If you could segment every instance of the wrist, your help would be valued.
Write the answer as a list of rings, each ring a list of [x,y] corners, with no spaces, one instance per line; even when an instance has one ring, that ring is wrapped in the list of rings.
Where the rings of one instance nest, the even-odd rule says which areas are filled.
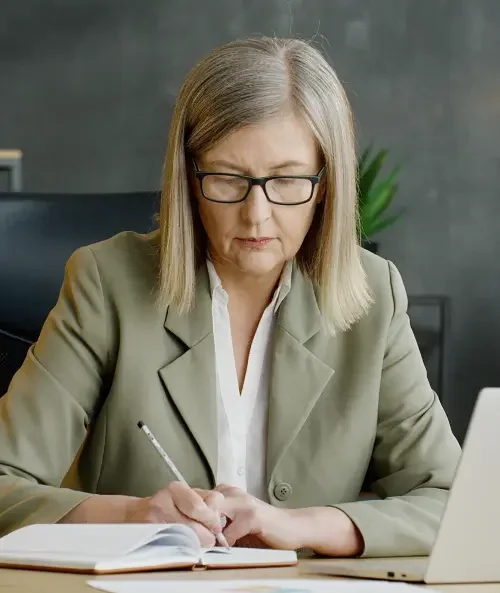
[[[88,497],[75,507],[58,522],[63,523],[120,523],[127,522],[127,518],[132,513],[140,499],[135,497],[116,495],[99,495],[95,494]]]
[[[290,530],[294,533],[295,549],[310,549],[315,551],[319,537],[319,531],[322,527],[320,523],[320,518],[317,511],[321,509],[311,508],[300,508],[296,509],[284,509],[287,514],[286,520]]]
[[[310,549],[318,554],[328,556],[350,557],[360,555],[364,547],[363,537],[354,523],[343,511],[333,507],[312,507],[308,508],[291,510],[294,518],[294,530],[298,531],[300,543],[298,547]]]

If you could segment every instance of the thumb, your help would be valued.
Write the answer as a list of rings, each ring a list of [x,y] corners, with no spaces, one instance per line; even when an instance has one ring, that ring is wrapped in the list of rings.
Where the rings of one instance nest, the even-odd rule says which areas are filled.
[[[215,491],[211,491],[207,492],[205,491],[203,495],[205,504],[211,509],[217,512],[220,518],[220,527],[222,531],[225,528],[227,523],[227,518],[222,512],[222,508],[224,504],[224,496],[220,493]]]
[[[243,511],[237,513],[227,526],[225,527],[223,532],[230,546],[232,546],[239,540],[248,535],[253,534],[254,528],[252,517],[254,513]]]

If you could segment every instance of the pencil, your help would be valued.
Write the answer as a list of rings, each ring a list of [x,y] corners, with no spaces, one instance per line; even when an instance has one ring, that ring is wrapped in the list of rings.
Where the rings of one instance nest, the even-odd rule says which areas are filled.
[[[158,453],[169,467],[179,481],[189,486],[187,482],[163,448],[161,446],[153,434],[148,427],[143,421],[139,421],[137,425],[146,435]],[[218,543],[229,550],[229,545],[225,537],[221,532],[215,535]]]

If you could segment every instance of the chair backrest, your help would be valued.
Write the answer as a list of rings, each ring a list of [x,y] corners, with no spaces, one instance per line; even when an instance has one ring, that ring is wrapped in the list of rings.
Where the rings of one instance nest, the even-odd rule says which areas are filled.
[[[57,300],[63,277],[65,263],[74,250],[79,247],[105,239],[125,230],[148,232],[155,228],[154,214],[159,210],[160,198],[158,191],[116,194],[50,194],[0,193],[0,396],[4,394],[13,374],[23,361],[29,345],[36,340],[45,319]]]
[[[12,377],[22,364],[26,356],[28,350],[32,343],[30,340],[27,340],[0,330],[0,397],[5,394],[9,386]]]

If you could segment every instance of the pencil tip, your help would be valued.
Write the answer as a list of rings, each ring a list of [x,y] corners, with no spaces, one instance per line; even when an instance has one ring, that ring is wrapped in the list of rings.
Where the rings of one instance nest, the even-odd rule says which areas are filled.
[[[144,422],[143,421],[139,421],[137,424],[137,425],[140,429],[144,426]]]

